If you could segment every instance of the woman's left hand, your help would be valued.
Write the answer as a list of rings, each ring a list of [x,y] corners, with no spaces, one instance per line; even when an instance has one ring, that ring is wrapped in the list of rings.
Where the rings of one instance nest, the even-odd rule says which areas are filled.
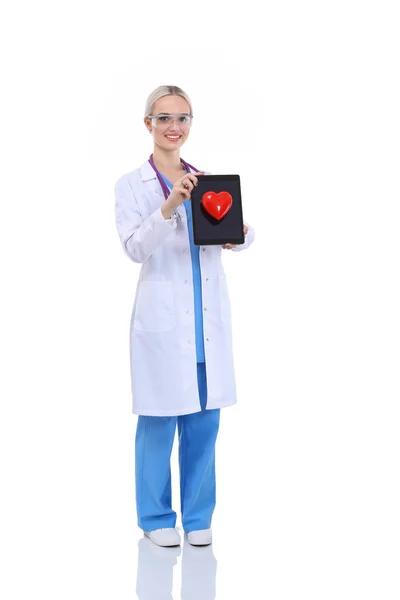
[[[227,243],[221,246],[223,247],[221,248],[226,249],[231,249],[236,247],[236,244],[233,244]],[[248,231],[248,227],[245,225],[244,224],[243,231],[245,235],[246,235]]]

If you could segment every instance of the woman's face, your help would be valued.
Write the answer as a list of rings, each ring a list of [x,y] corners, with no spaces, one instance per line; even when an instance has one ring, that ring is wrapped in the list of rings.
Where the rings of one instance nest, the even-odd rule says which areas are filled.
[[[185,143],[190,131],[190,125],[181,123],[179,118],[170,120],[166,123],[156,120],[145,119],[145,123],[148,129],[152,131],[154,143],[164,150],[175,150],[179,148]],[[152,115],[181,113],[189,115],[191,111],[188,102],[180,96],[169,95],[161,98],[154,103]]]

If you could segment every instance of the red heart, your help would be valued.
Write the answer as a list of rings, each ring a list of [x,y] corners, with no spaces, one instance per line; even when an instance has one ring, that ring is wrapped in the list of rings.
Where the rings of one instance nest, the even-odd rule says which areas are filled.
[[[228,212],[232,205],[232,196],[228,192],[224,191],[217,193],[210,191],[202,195],[202,203],[206,211],[217,220],[221,220]]]

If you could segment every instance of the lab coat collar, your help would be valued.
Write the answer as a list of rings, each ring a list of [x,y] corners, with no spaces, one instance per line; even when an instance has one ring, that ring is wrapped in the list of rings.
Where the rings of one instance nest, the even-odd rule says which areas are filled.
[[[154,170],[150,164],[148,160],[142,164],[140,168],[140,173],[142,181],[147,181],[152,179],[156,179],[156,174]]]

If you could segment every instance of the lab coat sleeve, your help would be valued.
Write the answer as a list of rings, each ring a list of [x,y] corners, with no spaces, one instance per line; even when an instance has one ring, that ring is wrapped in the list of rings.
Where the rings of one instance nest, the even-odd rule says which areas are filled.
[[[124,176],[118,180],[115,186],[115,211],[116,225],[123,248],[125,252],[131,260],[137,263],[143,263],[149,258],[156,248],[160,246],[171,234],[173,230],[177,228],[177,223],[173,220],[166,220],[163,215],[160,207],[154,211],[151,215],[144,219],[141,214],[131,186],[129,180]]]
[[[250,224],[245,221],[243,221],[245,226],[249,227],[248,228],[247,234],[245,234],[245,240],[243,244],[236,245],[236,247],[232,248],[231,251],[239,251],[247,249],[253,242],[255,238],[255,233],[254,228],[250,226]]]

